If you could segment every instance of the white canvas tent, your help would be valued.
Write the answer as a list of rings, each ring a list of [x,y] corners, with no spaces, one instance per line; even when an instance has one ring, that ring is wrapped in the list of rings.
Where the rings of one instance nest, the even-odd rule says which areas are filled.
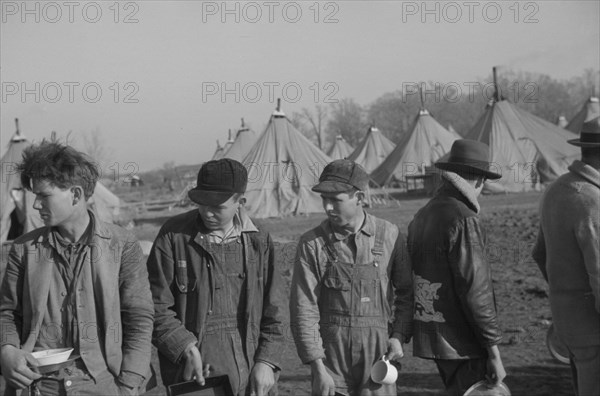
[[[396,145],[382,134],[380,130],[373,126],[370,126],[366,135],[357,147],[347,158],[363,166],[367,173],[371,173],[376,167],[380,165],[387,156],[392,152]]]
[[[574,137],[570,132],[532,114],[503,99],[498,101],[494,100],[489,103],[480,118],[467,134],[466,138],[481,141],[489,145],[493,164],[493,171],[502,174],[502,178],[497,181],[487,181],[486,190],[490,192],[521,192],[536,189],[539,183],[546,183],[554,180],[562,174],[568,171],[568,167],[574,159],[578,158],[579,150],[566,142]]]
[[[4,242],[30,231],[43,225],[40,217],[37,211],[33,209],[34,195],[23,188],[21,184],[20,176],[16,170],[17,165],[22,159],[22,152],[31,144],[20,132],[18,126],[18,120],[16,120],[17,124],[17,131],[10,141],[6,153],[2,156],[1,163],[0,210],[0,242]]]
[[[331,158],[334,160],[347,158],[354,150],[350,144],[346,142],[342,135],[337,135],[334,143],[327,154]]]
[[[568,124],[568,122],[565,116],[561,115],[560,115],[557,120],[557,125],[562,128],[566,128],[566,127]]]
[[[240,162],[245,158],[256,142],[257,138],[256,133],[252,130],[245,126],[244,120],[242,119],[241,127],[237,132],[235,138],[229,148],[225,148],[222,158],[228,158],[233,159]]]
[[[450,123],[447,128],[448,131],[459,136],[461,135],[454,129],[454,128]]]
[[[488,180],[483,190],[491,193],[512,192],[521,192],[538,189],[541,184],[551,182],[568,171],[568,167],[575,159],[579,158],[579,149],[566,142],[574,137],[571,132],[526,111],[502,98],[497,87],[496,68],[493,67],[493,82],[495,87],[494,98],[487,104],[483,113],[475,124],[464,138],[480,141],[487,144],[490,148],[492,165],[491,170],[503,176],[498,180]]]
[[[600,116],[600,105],[598,97],[592,96],[586,101],[580,110],[568,123],[565,128],[570,131],[579,136],[583,123],[590,121]]]
[[[120,214],[121,200],[99,181],[96,184],[93,195],[88,202],[91,209],[95,211],[99,219],[105,222],[112,223],[118,222]]]
[[[212,160],[216,160],[221,159],[224,153],[224,149],[220,144],[218,140],[217,141],[217,147],[211,159]]]
[[[228,138],[225,144],[222,149],[222,153],[220,158],[224,158],[225,155],[229,150],[233,144],[234,142],[234,140],[232,136],[232,132],[230,128],[228,131]]]
[[[448,131],[434,119],[427,110],[423,108],[418,113],[408,133],[381,164],[369,175],[373,181],[381,186],[388,184],[391,180],[404,181],[407,175],[425,174],[425,167],[430,166],[437,161],[444,155],[449,152],[453,142],[461,137],[456,132]]]
[[[265,130],[242,162],[247,167],[249,180],[246,195],[247,199],[246,210],[251,217],[260,218],[277,217],[309,213],[318,213],[323,211],[320,196],[310,190],[318,181],[319,176],[325,165],[332,160],[299,132],[279,109],[279,104],[277,109],[271,116]]]

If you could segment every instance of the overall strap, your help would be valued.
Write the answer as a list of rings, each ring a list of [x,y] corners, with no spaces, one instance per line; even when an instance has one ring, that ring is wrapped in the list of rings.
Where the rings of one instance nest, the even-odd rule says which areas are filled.
[[[384,220],[375,217],[376,228],[375,235],[375,242],[372,251],[375,267],[379,267],[379,263],[383,256],[384,252],[384,245],[386,233],[386,224]],[[379,293],[379,297],[384,308],[386,322],[390,318],[392,314],[389,301],[388,300],[388,290],[386,287],[386,283],[383,276],[387,270],[386,266],[379,269],[379,280],[380,284]]]
[[[383,249],[385,240],[385,222],[381,219],[375,218],[376,227],[375,234],[375,242],[373,248],[371,249],[374,259],[375,264],[378,265],[380,259],[384,253]]]

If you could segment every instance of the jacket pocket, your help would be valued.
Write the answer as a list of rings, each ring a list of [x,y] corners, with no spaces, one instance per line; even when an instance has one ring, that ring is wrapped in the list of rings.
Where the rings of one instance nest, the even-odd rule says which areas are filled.
[[[193,291],[196,287],[196,281],[192,276],[191,279],[188,275],[188,269],[186,260],[177,260],[176,267],[176,272],[175,276],[176,284],[178,288],[179,292],[184,294]]]

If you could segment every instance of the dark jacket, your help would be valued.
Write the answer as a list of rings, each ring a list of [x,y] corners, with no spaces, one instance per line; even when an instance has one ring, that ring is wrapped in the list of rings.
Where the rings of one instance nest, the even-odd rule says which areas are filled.
[[[444,359],[462,359],[488,356],[485,347],[498,344],[501,339],[497,318],[490,268],[484,254],[484,237],[475,207],[468,198],[448,183],[417,213],[409,226],[408,237],[408,248],[413,267],[415,295],[414,332],[414,355],[425,358]]]
[[[176,375],[182,365],[182,354],[187,345],[202,338],[209,306],[205,302],[210,301],[210,293],[213,288],[211,272],[214,260],[206,248],[206,238],[201,231],[201,220],[196,209],[169,219],[160,230],[148,259],[148,268],[155,309],[153,341],[158,349],[163,382],[167,385],[181,379]],[[255,230],[251,232],[241,232],[247,280],[246,296],[245,328],[241,330],[245,340],[246,353],[252,363],[261,360],[279,367],[284,338],[284,305],[286,301],[281,289],[282,281],[279,270],[275,264],[273,243],[269,234]]]

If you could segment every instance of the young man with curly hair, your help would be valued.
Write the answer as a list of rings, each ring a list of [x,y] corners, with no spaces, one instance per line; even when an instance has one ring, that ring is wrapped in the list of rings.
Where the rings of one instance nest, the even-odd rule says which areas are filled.
[[[18,167],[23,185],[35,194],[34,208],[39,211],[44,226],[16,239],[11,249],[0,293],[0,326],[2,330],[0,357],[2,372],[13,391],[30,387],[34,394],[49,395],[137,395],[139,387],[147,375],[151,356],[151,335],[154,310],[152,303],[147,272],[139,244],[130,233],[117,226],[100,221],[87,205],[99,177],[98,169],[84,154],[67,145],[54,141],[43,141],[25,150],[22,163]],[[31,352],[70,347],[73,351],[67,364],[41,377],[39,365]]]

